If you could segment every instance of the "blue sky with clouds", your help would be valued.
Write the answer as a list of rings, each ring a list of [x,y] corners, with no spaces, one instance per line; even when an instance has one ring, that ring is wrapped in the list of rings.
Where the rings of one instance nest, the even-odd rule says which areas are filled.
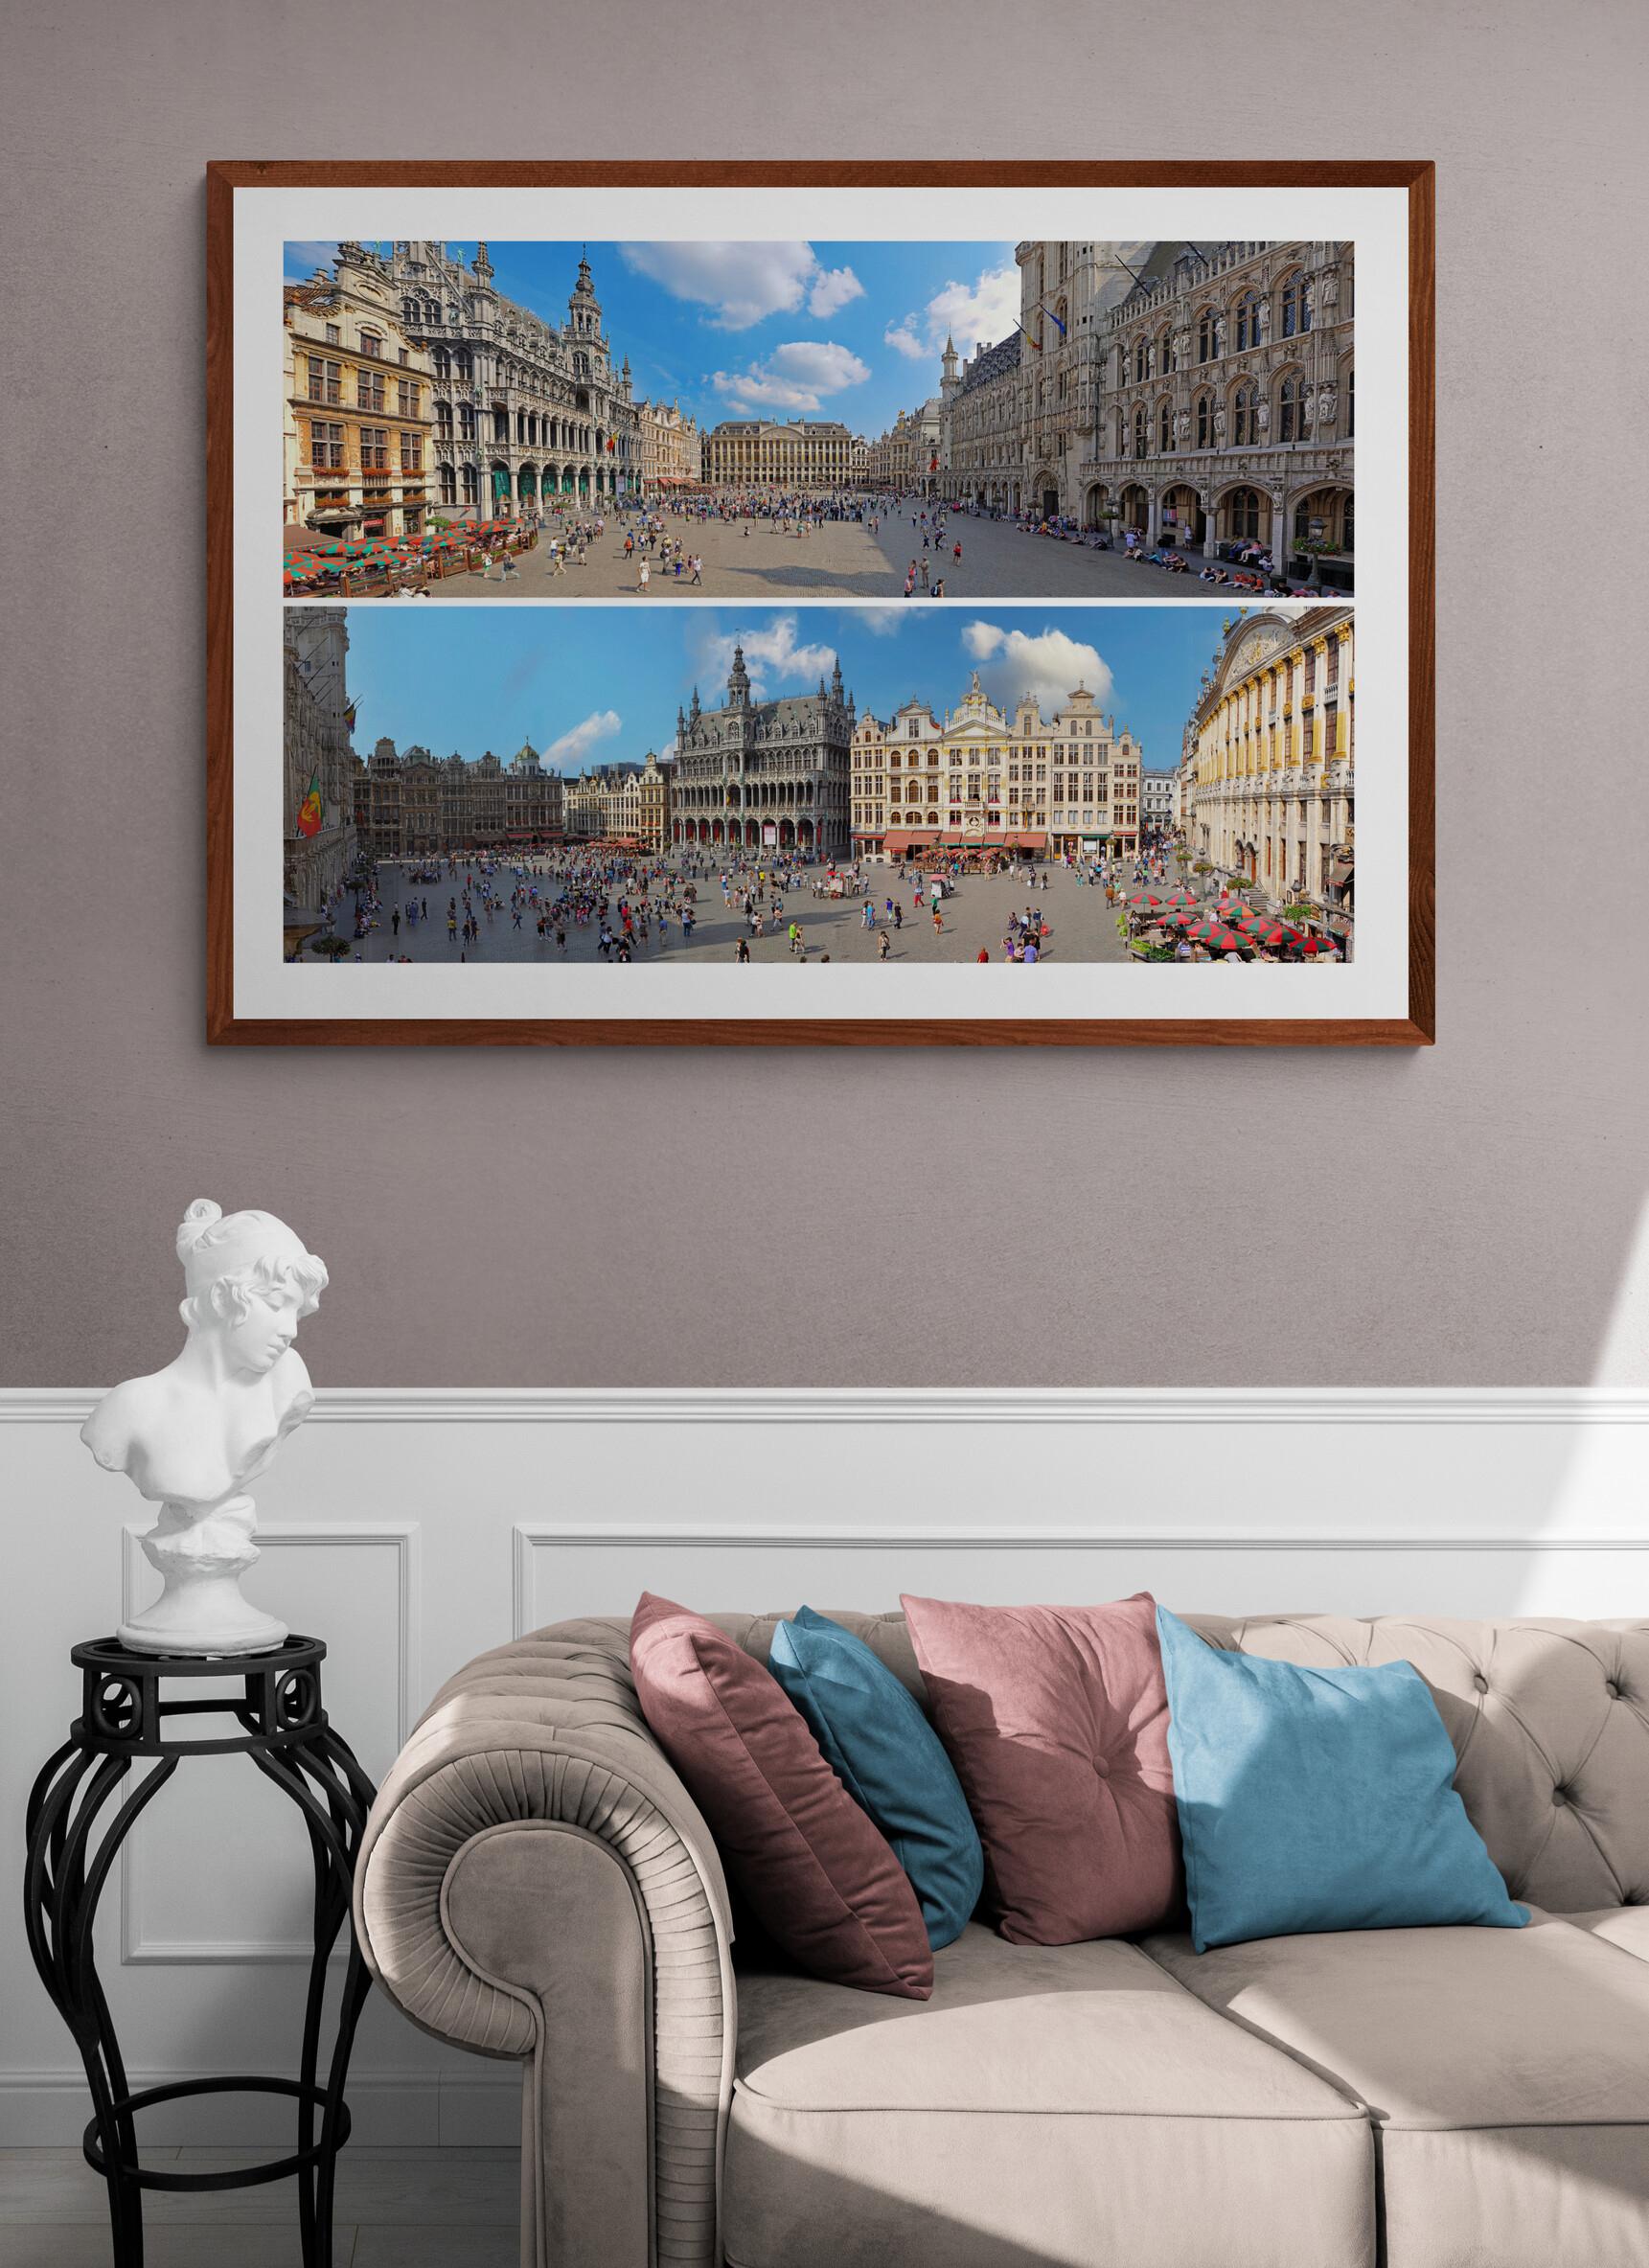
[[[961,699],[975,667],[992,697],[1008,701],[1028,686],[1038,691],[1045,715],[1081,680],[1141,740],[1148,767],[1168,768],[1178,760],[1182,727],[1220,639],[1224,609],[1196,603],[1102,607],[970,607],[914,600],[884,607],[761,608],[755,615],[721,607],[601,607],[407,605],[350,607],[348,681],[359,706],[354,743],[364,754],[379,736],[473,759],[489,749],[508,759],[528,740],[561,770],[669,749],[676,714],[697,685],[706,707],[721,702],[735,635],[742,635],[754,684],[769,698],[811,691],[837,658],[859,707],[885,717],[913,696],[942,711]]]
[[[913,241],[842,243],[753,241],[730,243],[669,241],[587,246],[614,362],[629,355],[636,396],[676,400],[703,425],[736,416],[837,418],[872,439],[939,387],[939,354],[950,333],[961,357],[1008,335],[1019,311],[1019,284],[1011,242]],[[551,322],[563,322],[581,250],[576,242],[489,242],[496,288]],[[331,261],[334,244],[308,241],[286,246],[286,276],[298,281]],[[448,250],[471,261],[475,244],[452,240]]]

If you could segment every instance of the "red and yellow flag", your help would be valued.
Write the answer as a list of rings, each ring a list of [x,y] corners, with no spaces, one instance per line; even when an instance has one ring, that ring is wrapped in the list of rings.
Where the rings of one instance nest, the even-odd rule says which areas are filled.
[[[324,817],[320,782],[317,771],[313,776],[297,816],[297,832],[300,836],[311,837],[321,831]]]

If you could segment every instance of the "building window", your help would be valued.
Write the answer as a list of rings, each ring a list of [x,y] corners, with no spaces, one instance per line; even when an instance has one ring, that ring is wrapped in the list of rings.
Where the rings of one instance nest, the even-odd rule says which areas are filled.
[[[1250,488],[1239,488],[1231,493],[1226,504],[1229,535],[1232,539],[1258,538],[1262,499],[1256,492]]]
[[[1218,352],[1218,325],[1214,309],[1203,309],[1198,319],[1198,362],[1205,363],[1215,358]]]
[[[1285,444],[1305,439],[1305,403],[1307,396],[1307,382],[1302,376],[1291,374],[1284,378],[1281,388],[1278,420],[1279,440]]]
[[[388,432],[386,428],[363,426],[360,431],[361,463],[363,470],[388,470]]]
[[[422,435],[417,433],[402,432],[400,437],[400,466],[402,473],[421,472],[423,469]]]
[[[329,322],[324,328],[325,343],[336,345],[341,343],[341,331],[339,326]]]
[[[439,437],[450,440],[453,429],[452,406],[449,402],[443,401],[436,403],[436,421]]]
[[[415,383],[403,380],[398,382],[398,401],[399,414],[403,418],[417,418],[420,413],[420,387]]]
[[[1255,394],[1252,386],[1245,384],[1238,387],[1233,401],[1232,435],[1234,446],[1251,445],[1258,438],[1255,423]]]
[[[1196,447],[1200,451],[1213,447],[1212,401],[1210,396],[1205,393],[1198,397],[1196,407]]]
[[[1252,291],[1244,294],[1238,303],[1236,310],[1236,352],[1241,353],[1259,347],[1260,341],[1259,300]]]
[[[469,402],[460,402],[459,407],[459,438],[473,441],[476,433],[476,412],[473,404]]]
[[[1142,406],[1135,410],[1134,422],[1134,454],[1136,459],[1143,459],[1147,454],[1147,436],[1146,414]]]
[[[1345,435],[1348,440],[1354,437],[1355,427],[1355,371],[1351,370],[1346,373],[1346,392]]]
[[[385,383],[381,373],[361,369],[356,371],[356,404],[364,410],[381,412],[385,404]]]
[[[1303,334],[1311,331],[1313,318],[1313,290],[1310,279],[1301,272],[1288,277],[1283,288],[1282,310],[1282,334],[1285,338]]]
[[[310,355],[308,359],[308,397],[310,401],[332,404],[342,403],[341,366],[338,362]]]
[[[381,355],[383,343],[381,334],[372,330],[363,329],[360,334],[360,349],[363,354],[377,357]]]
[[[453,360],[453,370],[455,378],[465,383],[473,382],[473,361],[471,354],[468,349],[461,349],[455,355]]]
[[[343,447],[344,428],[341,423],[312,422],[310,426],[311,442],[311,460],[316,469],[339,469],[344,465]]]

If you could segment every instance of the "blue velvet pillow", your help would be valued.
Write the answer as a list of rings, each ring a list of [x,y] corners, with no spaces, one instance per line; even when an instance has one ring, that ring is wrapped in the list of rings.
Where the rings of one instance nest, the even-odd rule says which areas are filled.
[[[809,1726],[823,1754],[847,1790],[887,1840],[915,1891],[932,1949],[951,1943],[967,1923],[981,1893],[983,1871],[982,1846],[954,1770],[916,1699],[867,1645],[841,1626],[803,1605],[793,1619],[777,1625],[768,1654],[771,1672]]]
[[[1429,1689],[1410,1663],[1316,1668],[1219,1650],[1160,1607],[1157,1619],[1170,1707],[1169,1742],[1196,1950],[1291,1934],[1454,1924],[1522,1927],[1528,1911],[1513,1901],[1454,1787],[1455,1753]]]

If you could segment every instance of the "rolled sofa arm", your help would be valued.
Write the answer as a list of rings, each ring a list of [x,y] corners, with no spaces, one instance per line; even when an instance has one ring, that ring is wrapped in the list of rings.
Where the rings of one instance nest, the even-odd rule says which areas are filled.
[[[374,1804],[355,1878],[355,1920],[365,1958],[378,1982],[411,2020],[439,2038],[486,2054],[531,2062],[523,2101],[523,2262],[594,2268],[712,2268],[720,2260],[717,2192],[737,2029],[726,1887],[712,1835],[640,1714],[621,1632],[603,1622],[564,1622],[478,1658],[443,1687],[398,1759]]]

